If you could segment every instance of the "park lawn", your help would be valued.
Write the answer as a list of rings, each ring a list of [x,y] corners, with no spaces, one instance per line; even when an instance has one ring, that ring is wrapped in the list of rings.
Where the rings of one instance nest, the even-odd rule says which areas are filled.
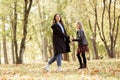
[[[77,70],[78,64],[78,62],[77,61],[73,62],[63,62],[62,66],[65,71],[59,72],[56,71],[57,65],[56,67],[56,62],[51,65],[50,68],[51,69],[48,73],[47,71],[43,69],[43,66],[47,63],[41,62],[42,63],[21,64],[16,64],[18,65],[12,64],[1,64],[0,67],[0,80],[120,80],[120,59],[104,59],[102,60],[92,60],[88,61],[88,67],[87,69]]]

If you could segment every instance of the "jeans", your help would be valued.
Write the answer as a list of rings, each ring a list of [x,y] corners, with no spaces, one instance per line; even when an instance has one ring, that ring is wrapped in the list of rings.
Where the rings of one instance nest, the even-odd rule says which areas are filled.
[[[50,60],[48,63],[50,66],[56,59],[57,63],[57,66],[61,66],[62,54],[57,54],[59,55],[54,55]]]

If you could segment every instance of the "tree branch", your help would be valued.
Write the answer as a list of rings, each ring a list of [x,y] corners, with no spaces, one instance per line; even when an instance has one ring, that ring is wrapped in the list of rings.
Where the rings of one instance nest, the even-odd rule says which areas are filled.
[[[32,4],[33,1],[32,0],[28,0],[30,1],[29,6],[27,10],[28,15],[29,14]]]
[[[102,33],[104,41],[106,41],[104,33],[104,28],[102,27],[104,27],[103,23],[104,25],[104,19],[105,11],[105,7],[106,3],[105,5],[105,0],[103,0],[104,6],[102,14],[102,22],[101,23]]]
[[[120,14],[118,17],[117,23],[117,27],[116,31],[115,40],[114,47],[115,47],[118,35],[119,30],[119,26],[120,20],[119,22],[120,18]]]

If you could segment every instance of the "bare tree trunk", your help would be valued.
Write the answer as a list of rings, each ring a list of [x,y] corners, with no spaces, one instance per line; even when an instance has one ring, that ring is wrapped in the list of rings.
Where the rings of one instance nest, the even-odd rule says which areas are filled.
[[[45,35],[44,35],[45,33],[42,31],[43,29],[42,27],[44,26],[44,23],[45,23],[45,19],[44,19],[45,12],[43,11],[43,12],[41,12],[41,6],[40,6],[40,1],[39,0],[37,2],[38,3],[38,13],[39,13],[40,23],[39,25],[42,26],[42,27],[40,27],[41,29],[39,29],[40,30],[40,36],[43,39],[43,44],[41,45],[43,48],[42,48],[42,59],[43,59],[43,61],[47,61],[48,60],[48,54],[47,54],[47,46],[46,46],[46,43],[45,43],[47,39],[45,39],[45,37],[44,37]],[[44,10],[45,7],[43,5],[42,8]],[[43,36],[44,35],[44,36]],[[48,43],[47,43],[48,44]]]
[[[93,47],[95,56],[95,60],[96,59],[100,58],[98,56],[98,51],[96,45],[96,29],[97,25],[96,27],[96,22],[95,20],[94,32],[91,25],[91,21],[89,19],[89,26],[92,33],[92,39]]]
[[[116,9],[116,0],[114,0],[114,14],[113,12],[114,18],[113,16],[114,20],[112,24],[112,22],[111,19],[112,21],[111,14],[112,16],[111,11],[111,5],[112,7],[111,2],[113,1],[109,0],[108,10],[108,14],[109,26],[109,34],[110,42],[110,46],[108,46],[106,38],[104,32],[104,20],[105,14],[106,0],[103,0],[103,6],[104,4],[102,15],[101,28],[100,27],[98,22],[97,13],[97,8],[95,5],[95,13],[96,21],[99,32],[100,37],[104,44],[107,51],[108,55],[110,58],[114,58],[115,56],[115,51],[114,53],[116,44],[118,33],[119,21],[120,17],[119,19],[120,13],[119,15],[116,19],[116,11],[115,13]],[[116,21],[117,19],[117,23]],[[113,27],[112,25],[113,23]]]
[[[69,61],[67,62],[71,61],[69,59],[69,53],[65,53],[63,56],[63,60],[65,61]]]
[[[15,58],[14,55],[15,57],[14,52],[14,44],[13,39],[11,44],[12,50],[12,63],[15,64]]]
[[[50,55],[50,59],[53,55],[52,52],[53,54],[53,49],[51,45],[49,46],[48,47],[49,53]]]
[[[39,26],[43,26],[42,22],[43,24],[42,20],[44,20],[42,18],[40,6],[40,1],[39,0],[37,1],[38,5],[38,10],[40,21],[40,22]],[[40,28],[39,30],[40,30],[40,36],[42,39],[42,33],[41,32],[42,32]],[[42,53],[42,60],[43,58],[43,54],[44,56],[43,51],[43,47],[41,51]],[[37,45],[40,45],[39,40],[38,42],[39,44]],[[42,46],[42,45],[41,44],[41,46]]]
[[[8,64],[8,58],[7,54],[6,41],[6,35],[5,31],[5,27],[4,25],[3,32],[4,32],[3,37],[3,47],[4,59],[4,63],[7,64]]]
[[[96,23],[99,31],[99,35],[104,44],[107,51],[108,56],[110,56],[109,52],[110,54],[110,52],[106,39],[103,28],[104,27],[103,23],[104,25],[104,21],[105,9],[105,0],[103,0],[104,5],[103,9],[102,16],[101,28],[100,28],[98,20],[98,16],[97,7],[95,5],[95,13]]]
[[[48,61],[48,57],[47,50],[47,38],[44,38],[43,41],[43,59],[46,63]]]
[[[17,64],[19,60],[18,55],[18,48],[16,36],[17,28],[17,0],[15,0],[14,7],[14,18],[13,22],[14,20],[12,29],[13,31],[12,30],[13,34],[13,38],[12,43],[13,41],[12,48],[12,55],[13,63],[15,63],[14,54],[15,53],[16,58],[16,62]]]
[[[15,64],[14,53],[14,42],[13,38],[14,40],[13,35],[13,21],[11,17],[11,26],[12,24],[11,31],[11,46],[12,58],[12,63]]]
[[[91,41],[93,42],[94,53],[95,55],[95,59],[99,59],[98,54],[98,53],[96,45],[96,40]]]
[[[109,17],[109,36],[110,36],[111,46],[110,46],[110,57],[113,58],[115,57],[115,46],[116,46],[116,41],[117,41],[118,31],[119,31],[119,28],[118,27],[119,27],[119,24],[120,22],[119,22],[119,19],[120,19],[120,13],[119,16],[116,18],[116,0],[114,0],[114,12],[113,12],[113,16],[114,16],[113,18],[114,18],[114,21],[113,22],[111,16],[112,15],[111,13],[111,7],[113,6],[111,5],[112,1],[111,0],[109,1],[108,17]],[[117,25],[116,25],[117,22]],[[118,21],[116,22],[116,21]],[[118,20],[117,20],[118,19]],[[112,24],[113,24],[113,25]],[[116,28],[116,29],[115,29]]]
[[[75,59],[76,54],[75,47],[75,43],[72,43],[72,49],[73,47],[72,56],[73,61],[76,61],[76,57]]]
[[[23,36],[21,42],[19,55],[19,59],[18,63],[21,64],[23,63],[23,56],[25,49],[25,42],[27,34],[27,27],[28,21],[28,17],[32,4],[33,1],[31,0],[24,0],[25,4],[24,10],[24,14],[23,27]]]
[[[112,59],[113,57],[113,35],[111,29],[112,31],[112,27],[111,16],[111,0],[109,1],[109,5],[108,13],[109,23],[109,33],[111,45],[110,48],[110,53],[109,54]],[[115,1],[116,1],[117,0],[115,0]]]

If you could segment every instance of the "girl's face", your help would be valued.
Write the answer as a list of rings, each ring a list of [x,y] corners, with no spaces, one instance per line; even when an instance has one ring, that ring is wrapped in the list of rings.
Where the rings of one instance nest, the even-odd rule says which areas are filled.
[[[76,27],[78,29],[82,28],[81,27],[77,22]]]
[[[55,18],[56,22],[59,22],[60,20],[61,19],[59,15],[56,15]]]

